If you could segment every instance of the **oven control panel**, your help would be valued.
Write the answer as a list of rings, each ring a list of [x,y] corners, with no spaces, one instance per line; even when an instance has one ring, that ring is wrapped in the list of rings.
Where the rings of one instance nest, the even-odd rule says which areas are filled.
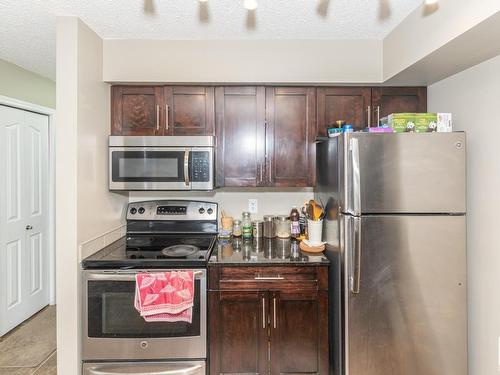
[[[218,203],[201,201],[175,200],[160,200],[158,201],[146,201],[129,203],[127,211],[127,220],[132,220],[137,221],[141,220],[160,221],[176,221],[180,220],[187,221],[217,221],[218,209]]]

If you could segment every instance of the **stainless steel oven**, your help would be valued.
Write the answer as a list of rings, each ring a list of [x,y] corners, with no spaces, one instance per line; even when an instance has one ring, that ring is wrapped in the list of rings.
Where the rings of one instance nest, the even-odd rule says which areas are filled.
[[[109,190],[214,190],[214,156],[215,138],[211,136],[109,136]]]
[[[128,361],[147,360],[184,360],[195,359],[204,360],[206,356],[206,322],[207,310],[206,291],[207,269],[194,269],[195,279],[195,291],[192,322],[147,322],[139,315],[134,306],[135,290],[135,274],[147,270],[83,270],[83,291],[84,295],[83,308],[83,337],[82,358],[85,362],[104,360]],[[95,372],[101,374],[106,374],[109,372]],[[164,372],[153,372],[158,375]],[[139,372],[145,374],[149,372]]]

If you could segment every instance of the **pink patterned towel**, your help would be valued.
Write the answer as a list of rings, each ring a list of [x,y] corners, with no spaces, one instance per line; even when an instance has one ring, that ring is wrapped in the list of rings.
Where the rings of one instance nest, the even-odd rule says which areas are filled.
[[[194,275],[193,271],[167,271],[169,272],[149,273],[140,273],[136,274],[136,284],[135,307],[142,317],[148,322],[175,322],[182,321],[192,323],[192,313],[194,293]]]

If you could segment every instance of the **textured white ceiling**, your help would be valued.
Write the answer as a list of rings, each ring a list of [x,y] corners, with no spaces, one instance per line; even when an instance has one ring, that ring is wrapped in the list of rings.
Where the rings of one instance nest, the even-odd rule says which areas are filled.
[[[259,6],[255,12],[247,12],[243,7],[243,0],[210,0],[206,3],[200,3],[196,0],[0,0],[0,57],[45,76],[55,79],[55,17],[59,15],[77,15],[103,38],[167,39],[382,39],[415,8],[421,4],[423,0],[258,0]]]

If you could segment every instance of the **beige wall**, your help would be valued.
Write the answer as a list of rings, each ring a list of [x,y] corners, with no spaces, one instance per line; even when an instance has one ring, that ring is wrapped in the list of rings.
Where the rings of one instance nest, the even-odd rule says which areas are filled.
[[[0,59],[0,95],[9,97],[35,104],[51,108],[55,108],[56,96],[56,85],[54,81],[31,72],[9,62],[4,60]]]
[[[429,111],[453,112],[454,129],[467,131],[468,165],[468,260],[469,354],[470,375],[496,374],[499,367],[498,337],[500,337],[500,297],[498,290],[500,283],[500,243],[498,239],[500,203],[499,193],[500,183],[500,154],[497,137],[499,120],[497,115],[500,95],[500,55],[490,60],[430,86],[428,92]]]
[[[426,14],[426,9],[423,5],[415,10],[392,31],[383,41],[383,81],[387,80],[414,64],[487,18],[500,11],[500,1],[496,0],[439,0],[439,10],[431,14]],[[460,55],[456,56],[450,55],[449,59],[460,58]]]
[[[75,17],[60,17],[57,21],[57,92],[56,165],[56,260],[58,373],[63,374],[76,374],[81,372],[80,353],[81,321],[81,271],[79,261],[79,246],[87,241],[105,234],[124,224],[122,209],[127,201],[127,197],[109,193],[106,185],[107,167],[106,137],[108,133],[109,109],[109,87],[101,81],[102,65],[102,40]]]
[[[313,190],[308,188],[300,189],[245,189],[245,191],[226,188],[212,192],[188,192],[184,193],[174,192],[130,192],[130,202],[157,199],[180,199],[214,201],[219,203],[219,211],[223,209],[227,214],[236,218],[240,218],[242,212],[247,210],[248,206],[248,199],[258,199],[258,214],[252,214],[252,218],[259,219],[264,215],[269,214],[289,214],[292,206],[296,206],[300,208],[306,200],[313,199]]]
[[[154,82],[189,83],[193,82],[226,83],[347,83],[380,82],[382,78],[382,42],[378,40],[190,40],[186,41],[152,40],[112,40],[104,40],[104,62],[103,79],[109,82]]]

